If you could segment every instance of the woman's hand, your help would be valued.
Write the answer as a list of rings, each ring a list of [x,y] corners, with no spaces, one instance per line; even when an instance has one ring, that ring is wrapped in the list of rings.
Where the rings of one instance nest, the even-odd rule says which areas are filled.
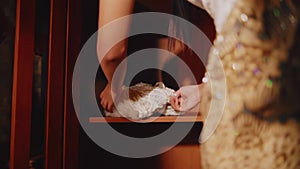
[[[177,90],[174,97],[171,97],[170,102],[171,106],[175,109],[174,110],[182,112],[195,112],[195,113],[199,111],[200,95],[200,91],[203,85],[201,84],[199,85],[195,85],[185,86],[181,87],[178,91]]]

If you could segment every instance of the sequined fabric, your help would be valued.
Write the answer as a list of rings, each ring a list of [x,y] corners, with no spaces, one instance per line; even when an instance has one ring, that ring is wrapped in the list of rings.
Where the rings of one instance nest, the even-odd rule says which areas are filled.
[[[225,110],[221,120],[216,130],[206,143],[201,146],[203,169],[210,169],[300,169],[300,127],[299,116],[300,110],[299,97],[300,75],[299,41],[295,34],[297,25],[297,11],[291,1],[279,0],[238,0],[222,29],[218,34],[211,51],[207,68],[209,72],[204,79],[205,84],[201,100],[201,112],[206,116],[213,100],[225,99]],[[226,94],[211,93],[211,81],[215,81],[217,86],[222,80],[226,81]],[[219,58],[222,63],[222,70],[216,63]],[[225,77],[220,76],[217,71],[224,71]]]

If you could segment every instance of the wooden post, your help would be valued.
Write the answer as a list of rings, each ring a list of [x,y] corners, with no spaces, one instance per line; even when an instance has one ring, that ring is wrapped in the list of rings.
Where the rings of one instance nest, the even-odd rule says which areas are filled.
[[[66,47],[65,80],[65,91],[64,102],[65,106],[64,113],[64,132],[63,155],[63,169],[78,169],[79,163],[79,158],[78,160],[79,154],[79,122],[76,115],[73,105],[72,96],[72,79],[73,71],[77,57],[81,49],[82,37],[82,19],[81,4],[82,0],[68,0],[67,23]]]
[[[16,0],[16,26],[15,37],[14,60],[13,88],[12,91],[12,105],[11,128],[10,160],[10,169],[25,169],[29,167],[30,151],[30,133],[31,123],[32,101],[32,92],[34,57],[35,12],[35,0]]]
[[[66,44],[67,6],[67,0],[50,0],[50,13],[49,44],[48,67],[47,95],[46,104],[46,118],[45,157],[45,169],[57,169],[62,168],[63,146],[63,134],[64,100],[64,80],[66,48]]]

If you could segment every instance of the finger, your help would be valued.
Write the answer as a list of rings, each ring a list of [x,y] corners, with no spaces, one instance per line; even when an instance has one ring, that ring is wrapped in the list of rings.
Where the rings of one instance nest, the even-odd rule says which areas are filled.
[[[182,97],[178,97],[176,100],[176,104],[178,111],[181,111],[181,104],[182,102],[181,101]]]
[[[103,100],[102,102],[101,100],[101,105],[104,110],[108,111],[108,105],[107,101]]]
[[[100,99],[100,104],[103,105],[105,100],[103,97],[101,98]]]
[[[180,100],[179,102],[180,98],[176,98],[173,103],[174,107],[174,108],[176,111],[180,111]]]
[[[100,99],[102,100],[104,95],[103,92],[103,90],[100,94]]]
[[[175,97],[171,97],[170,99],[170,103],[173,109],[177,111],[176,109],[177,109],[175,102],[177,102],[175,100],[177,99]]]
[[[170,100],[171,107],[176,111],[177,111],[177,108],[175,104],[176,100],[175,102],[176,98],[174,97],[173,96]]]
[[[108,104],[107,109],[109,112],[113,112],[114,108],[114,104],[113,103],[109,103],[111,104]]]
[[[110,112],[112,112],[112,103],[108,101],[107,106],[107,110]]]
[[[173,96],[170,97],[170,102],[172,100],[174,102],[181,97],[181,91],[179,90],[175,92]]]

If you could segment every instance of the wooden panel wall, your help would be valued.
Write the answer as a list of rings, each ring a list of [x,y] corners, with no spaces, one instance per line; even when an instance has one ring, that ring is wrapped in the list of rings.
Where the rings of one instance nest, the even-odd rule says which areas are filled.
[[[11,169],[23,169],[28,168],[29,164],[30,154],[30,132],[31,122],[32,100],[32,84],[33,74],[34,52],[34,40],[35,18],[35,0],[16,0],[16,25],[15,38],[14,61],[13,87],[12,96],[12,108],[11,125],[10,166]]]
[[[64,129],[63,152],[63,169],[78,169],[79,143],[79,123],[77,119],[73,105],[72,96],[72,78],[74,66],[78,55],[81,49],[82,37],[82,21],[81,4],[82,0],[68,0],[67,23],[66,48],[65,78],[65,91],[64,102],[65,106],[64,111]]]
[[[65,37],[66,39],[67,15],[67,0],[50,0],[50,16],[49,43],[48,66],[48,81],[47,88],[46,111],[46,136],[45,145],[46,143],[45,152],[45,169],[58,169],[62,168],[63,140],[63,128],[64,106],[64,78],[65,68],[66,42]]]

